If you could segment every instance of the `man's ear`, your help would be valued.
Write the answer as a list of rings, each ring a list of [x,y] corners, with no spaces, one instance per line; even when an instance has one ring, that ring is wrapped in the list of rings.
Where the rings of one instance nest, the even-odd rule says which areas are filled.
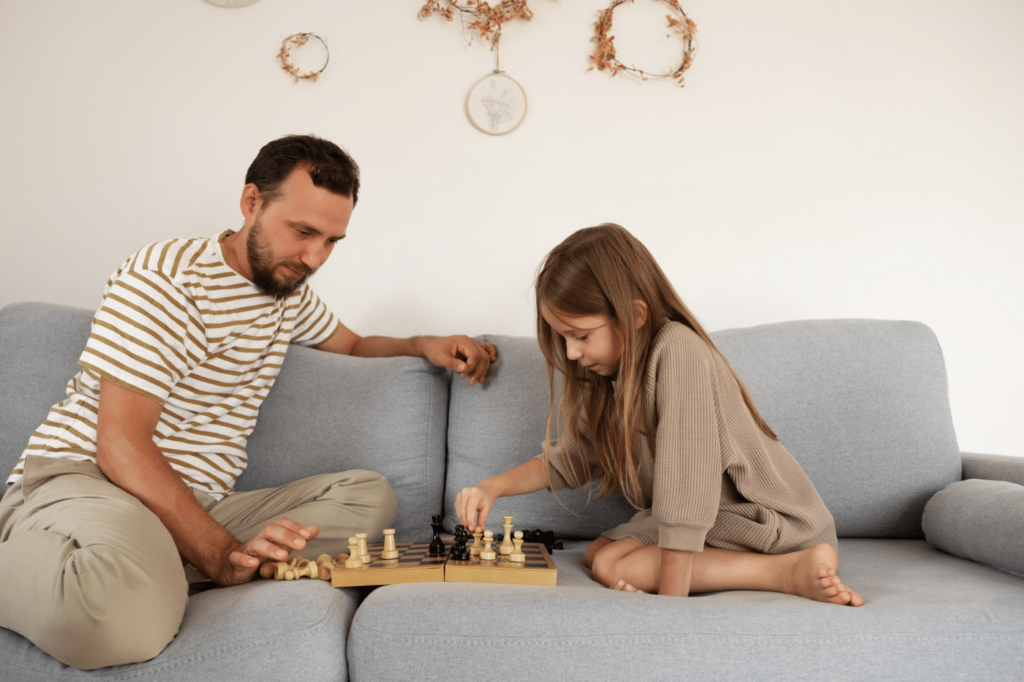
[[[260,191],[254,183],[248,183],[243,189],[240,201],[240,206],[242,214],[247,225],[258,212],[262,205],[262,197]]]
[[[643,301],[636,298],[633,302],[634,329],[638,329],[646,323],[648,314],[648,309],[647,304]]]

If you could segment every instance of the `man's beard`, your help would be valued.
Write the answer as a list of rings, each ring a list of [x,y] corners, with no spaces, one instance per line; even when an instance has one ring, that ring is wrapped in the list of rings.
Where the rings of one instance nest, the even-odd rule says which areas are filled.
[[[261,233],[261,221],[258,216],[252,226],[246,242],[246,248],[255,286],[267,295],[279,300],[287,298],[297,291],[315,271],[302,263],[287,263],[288,267],[303,274],[296,280],[282,280],[276,277],[274,271],[275,265],[271,246]]]

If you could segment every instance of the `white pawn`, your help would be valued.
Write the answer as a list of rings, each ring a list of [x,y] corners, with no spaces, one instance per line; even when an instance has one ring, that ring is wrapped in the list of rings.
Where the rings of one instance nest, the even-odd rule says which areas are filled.
[[[383,531],[384,535],[384,547],[381,553],[381,559],[387,560],[396,559],[400,556],[395,543],[395,529],[386,529]]]
[[[522,551],[523,539],[523,535],[522,531],[516,531],[514,535],[514,548],[512,552],[508,557],[510,562],[519,563],[525,563],[526,559],[526,554]]]
[[[481,561],[490,562],[496,560],[497,554],[492,548],[493,540],[493,532],[489,530],[484,532],[484,548],[480,553],[480,557]]]
[[[483,547],[481,540],[484,531],[482,527],[478,525],[473,532],[474,543],[469,549],[471,558],[478,558]]]
[[[363,561],[358,555],[358,540],[355,536],[349,538],[349,543],[348,547],[349,551],[349,557],[345,560],[344,565],[346,569],[359,568],[363,567]]]

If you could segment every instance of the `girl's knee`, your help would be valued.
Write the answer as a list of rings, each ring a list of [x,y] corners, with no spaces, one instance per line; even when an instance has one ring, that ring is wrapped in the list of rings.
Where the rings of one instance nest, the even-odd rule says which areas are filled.
[[[621,552],[616,551],[610,543],[598,548],[591,559],[591,569],[594,580],[606,586],[609,586],[616,580],[618,564],[622,557]]]

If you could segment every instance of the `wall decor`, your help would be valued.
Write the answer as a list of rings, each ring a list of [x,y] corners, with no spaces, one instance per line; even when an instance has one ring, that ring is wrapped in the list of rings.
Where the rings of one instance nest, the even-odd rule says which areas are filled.
[[[490,135],[502,135],[512,132],[523,122],[527,108],[527,100],[525,92],[519,83],[504,73],[497,70],[479,80],[469,91],[466,102],[466,110],[471,123],[480,131]]]
[[[290,74],[296,84],[301,80],[307,80],[315,82],[327,67],[329,60],[329,52],[326,41],[315,33],[298,33],[287,37],[282,42],[281,48],[277,56],[282,64],[282,69]],[[324,50],[323,64],[317,69],[308,69],[303,73],[292,61],[292,50],[301,48],[309,43],[310,39],[317,40]]]
[[[664,73],[658,74],[647,73],[632,66],[626,66],[617,57],[613,35],[609,35],[611,29],[614,10],[626,2],[634,3],[634,0],[614,0],[608,8],[598,12],[598,19],[595,23],[595,35],[590,39],[598,44],[589,60],[594,63],[588,70],[596,69],[600,71],[607,69],[613,77],[622,71],[645,80],[668,78],[676,80],[680,87],[685,85],[684,72],[690,68],[697,45],[694,37],[696,33],[696,25],[685,13],[677,0],[650,0],[657,2],[664,2],[673,10],[676,16],[666,15],[669,33],[679,36],[682,42],[682,54],[679,66]]]

